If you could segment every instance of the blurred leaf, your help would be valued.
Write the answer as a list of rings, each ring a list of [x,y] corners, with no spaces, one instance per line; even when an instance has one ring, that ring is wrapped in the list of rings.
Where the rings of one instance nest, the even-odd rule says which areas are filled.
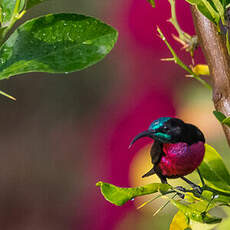
[[[63,14],[48,15],[30,20],[18,27],[0,49],[0,80],[14,75],[31,72],[67,73],[84,69],[96,63],[105,57],[112,49],[117,39],[117,31],[111,27],[94,18],[76,14]]]
[[[218,111],[213,111],[213,113],[218,120],[222,123],[222,122],[226,117],[224,114]]]
[[[211,224],[215,224],[221,222],[221,218],[216,217],[212,216],[209,214],[205,212],[201,212],[190,206],[182,203],[176,200],[171,200],[171,203],[176,206],[179,210],[183,212],[185,216],[192,220],[202,223]]]
[[[155,0],[146,0],[153,6],[151,7],[155,8]]]
[[[221,123],[226,125],[230,127],[230,117],[226,117],[223,113],[217,111],[213,111],[213,113],[216,117]]]
[[[217,230],[217,229],[220,230],[229,230],[230,223],[230,219],[229,212],[228,210],[230,209],[226,210],[225,209],[225,213],[227,210],[227,213],[224,214],[227,214],[227,218],[226,216],[221,223],[220,223],[216,229]]]
[[[49,1],[47,0],[28,0],[27,2],[26,9],[28,9],[32,7],[45,1]]]
[[[203,161],[199,167],[201,173],[206,182],[207,185],[219,191],[221,191],[230,194],[230,176],[228,170],[227,170],[221,157],[214,148],[207,144],[205,144],[205,156]]]
[[[131,188],[124,188],[120,187],[107,183],[101,182],[101,181],[96,184],[97,187],[98,185],[101,189],[101,192],[106,200],[116,205],[120,206],[127,202],[127,201],[131,200],[135,197],[158,192],[164,193],[168,191],[171,187],[171,186],[167,184],[155,183],[150,184],[142,186]]]
[[[190,229],[192,230],[189,224],[188,223],[188,219],[184,214],[182,211],[178,211],[173,218],[173,219],[170,225],[170,229],[168,230],[190,230]]]
[[[224,124],[230,127],[230,117],[228,117],[226,118],[221,122]]]
[[[210,75],[209,69],[208,65],[200,64],[195,65],[197,66],[192,67],[192,71],[197,75]]]
[[[229,3],[230,5],[230,0],[221,0],[223,6],[226,7]]]
[[[202,230],[200,229],[205,230],[209,230],[216,229],[216,226],[220,225],[218,223],[214,224],[209,224],[201,223],[191,220],[190,223],[191,229],[194,230]]]

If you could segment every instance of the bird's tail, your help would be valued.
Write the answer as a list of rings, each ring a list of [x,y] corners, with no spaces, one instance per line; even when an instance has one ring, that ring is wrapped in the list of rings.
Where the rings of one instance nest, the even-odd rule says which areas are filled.
[[[150,176],[156,173],[154,169],[154,166],[152,169],[142,176],[142,178]]]

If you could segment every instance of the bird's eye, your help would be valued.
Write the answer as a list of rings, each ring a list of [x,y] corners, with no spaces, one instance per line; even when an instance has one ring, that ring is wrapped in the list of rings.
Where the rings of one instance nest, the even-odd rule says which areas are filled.
[[[166,126],[163,126],[163,131],[168,131],[170,129]]]

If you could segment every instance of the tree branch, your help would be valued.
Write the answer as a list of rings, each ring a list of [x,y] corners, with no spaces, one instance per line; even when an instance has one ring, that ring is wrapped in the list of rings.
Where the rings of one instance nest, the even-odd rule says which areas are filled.
[[[200,44],[210,70],[211,77],[213,90],[213,100],[216,110],[221,112],[228,117],[230,116],[230,58],[227,52],[225,41],[223,37],[219,34],[215,25],[198,11],[194,5],[191,8],[196,31],[198,38]],[[223,127],[229,146],[230,144],[230,130],[227,126],[223,125]]]

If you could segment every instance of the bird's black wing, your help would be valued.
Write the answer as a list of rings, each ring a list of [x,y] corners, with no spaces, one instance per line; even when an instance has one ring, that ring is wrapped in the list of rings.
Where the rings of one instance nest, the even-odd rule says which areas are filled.
[[[154,144],[153,144],[150,152],[151,158],[153,164],[158,164],[160,162],[161,158],[164,153],[163,152],[163,144],[160,142],[156,140],[155,140]]]
[[[157,173],[155,169],[155,165],[159,163],[163,154],[163,144],[161,142],[157,141],[156,140],[152,146],[150,153],[151,157],[151,160],[154,165],[152,169],[142,176],[143,177],[147,177],[156,173]]]

